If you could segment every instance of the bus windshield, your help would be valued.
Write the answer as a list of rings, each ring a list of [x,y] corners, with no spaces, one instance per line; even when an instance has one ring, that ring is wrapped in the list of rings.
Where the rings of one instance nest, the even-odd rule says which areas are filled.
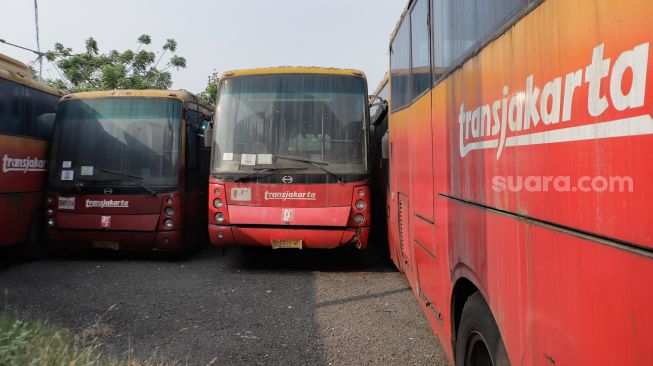
[[[182,114],[182,101],[163,98],[122,98],[72,99],[60,103],[56,119],[56,127],[50,181],[57,185],[73,185],[81,182],[91,185],[109,181],[120,186],[173,186],[178,184],[179,168],[179,133]]]
[[[363,173],[367,171],[366,83],[363,78],[343,75],[299,74],[274,74],[243,76],[226,79],[221,84],[219,93],[213,144],[212,173],[228,173],[245,172],[263,168],[304,167],[308,172],[325,173],[315,164],[306,164],[307,161],[314,162],[334,173]]]

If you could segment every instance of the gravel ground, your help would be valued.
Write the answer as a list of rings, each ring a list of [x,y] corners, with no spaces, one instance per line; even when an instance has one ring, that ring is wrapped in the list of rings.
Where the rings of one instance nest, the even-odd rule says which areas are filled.
[[[86,331],[100,338],[106,352],[122,359],[129,353],[140,358],[156,357],[189,365],[403,365],[447,365],[446,359],[402,274],[396,272],[389,262],[373,250],[362,252],[351,250],[316,251],[273,251],[266,249],[222,249],[207,247],[183,261],[148,253],[130,254],[106,252],[71,253],[32,263],[17,262],[11,250],[0,250],[0,285],[4,307],[25,317],[42,319],[78,332]]]

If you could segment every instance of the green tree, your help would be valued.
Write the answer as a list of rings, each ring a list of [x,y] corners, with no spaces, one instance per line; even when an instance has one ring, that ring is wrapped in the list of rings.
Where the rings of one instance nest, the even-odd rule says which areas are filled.
[[[147,50],[153,41],[149,35],[144,34],[137,38],[137,47],[134,51],[129,49],[124,51],[112,50],[107,53],[100,53],[97,41],[91,37],[85,41],[85,52],[76,54],[69,48],[60,43],[56,43],[52,51],[47,52],[46,56],[48,60],[54,62],[61,72],[62,80],[48,80],[52,86],[71,92],[119,89],[169,89],[172,85],[172,76],[169,69],[179,70],[186,67],[186,59],[176,54],[177,42],[173,39],[167,39],[161,50],[157,53]],[[165,66],[161,68],[162,61]]]
[[[220,81],[218,73],[214,70],[208,78],[208,82],[205,90],[199,93],[199,97],[212,105],[216,105],[217,95],[217,91]]]

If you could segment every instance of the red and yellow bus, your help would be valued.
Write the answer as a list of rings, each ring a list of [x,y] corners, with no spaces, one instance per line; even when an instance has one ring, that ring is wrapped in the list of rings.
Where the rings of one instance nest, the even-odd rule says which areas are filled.
[[[270,246],[274,248],[331,248],[348,245],[362,249],[366,247],[370,230],[370,189],[368,155],[368,128],[367,87],[365,75],[361,71],[310,67],[280,67],[226,72],[221,76],[213,134],[209,208],[209,237],[214,245]]]
[[[49,174],[46,216],[48,241],[56,247],[177,251],[191,248],[206,237],[206,202],[209,161],[209,150],[203,142],[203,127],[212,117],[212,107],[186,91],[158,90],[116,90],[110,91],[78,93],[63,97],[58,107]]]
[[[389,228],[392,259],[406,275],[449,359],[456,365],[653,365],[653,285],[653,186],[650,159],[653,155],[653,94],[652,1],[573,0],[412,0],[402,16],[390,43],[390,77],[389,152],[390,163]]]
[[[47,158],[49,142],[52,133],[55,111],[59,98],[64,94],[46,85],[34,81],[28,67],[18,61],[0,54],[0,157],[2,164],[0,175],[0,247],[24,243],[23,247],[28,255],[37,256],[40,252],[42,225],[42,219],[38,212],[42,205],[48,160]]]

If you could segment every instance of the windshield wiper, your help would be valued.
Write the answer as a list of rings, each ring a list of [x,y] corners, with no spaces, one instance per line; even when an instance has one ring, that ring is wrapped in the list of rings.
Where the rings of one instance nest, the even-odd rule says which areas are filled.
[[[343,179],[335,173],[323,167],[329,165],[328,163],[324,162],[313,161],[313,160],[297,158],[278,155],[274,155],[272,156],[278,159],[288,160],[306,163],[311,164],[324,171],[329,175],[333,177],[340,183],[344,183],[344,179]]]
[[[158,193],[155,190],[137,181],[140,180],[144,180],[144,178],[143,177],[123,172],[110,170],[108,169],[99,168],[96,170],[106,173],[123,176],[124,177],[131,178],[131,181],[135,182],[138,186],[146,190],[150,195],[154,196]]]
[[[291,167],[284,168],[274,167],[270,167],[268,168],[258,169],[251,173],[244,176],[238,178],[233,181],[236,182],[241,182],[247,179],[262,173],[269,172],[270,174],[281,170],[304,170],[307,168]]]

